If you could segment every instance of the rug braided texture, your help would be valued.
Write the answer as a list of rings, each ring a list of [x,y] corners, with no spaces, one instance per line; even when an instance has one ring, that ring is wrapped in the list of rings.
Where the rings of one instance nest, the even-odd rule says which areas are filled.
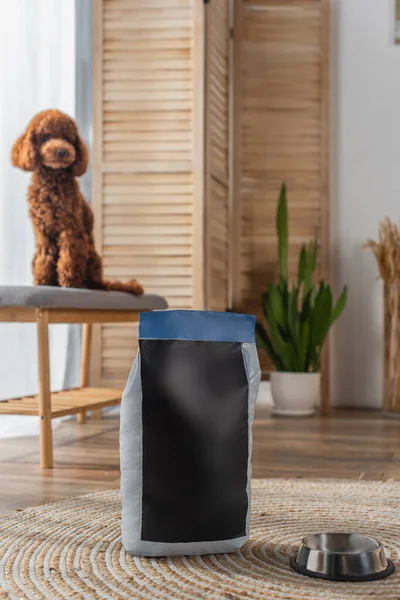
[[[290,570],[289,560],[304,535],[323,531],[358,532],[378,537],[384,544],[388,554],[398,566],[400,550],[400,483],[333,480],[273,479],[253,481],[252,528],[250,540],[239,553],[227,555],[151,559],[131,557],[124,552],[120,539],[121,499],[117,490],[91,494],[16,512],[0,520],[0,598],[22,599],[130,599],[139,598],[149,600],[168,599],[197,600],[201,598],[214,599],[321,600],[400,599],[400,565],[393,576],[380,581],[365,583],[337,583],[304,577]]]

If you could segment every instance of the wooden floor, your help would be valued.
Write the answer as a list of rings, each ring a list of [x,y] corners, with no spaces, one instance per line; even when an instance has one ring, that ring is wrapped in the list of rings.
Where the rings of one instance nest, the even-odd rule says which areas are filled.
[[[332,417],[299,419],[270,418],[267,412],[259,410],[254,427],[253,476],[257,478],[276,477],[314,477],[359,478],[379,480],[400,479],[400,420],[383,419],[378,412],[342,411],[334,413]],[[76,495],[119,486],[119,461],[118,448],[119,420],[117,416],[109,416],[100,421],[90,421],[85,425],[78,425],[74,417],[64,422],[54,431],[55,455],[55,469],[41,472],[39,465],[38,438],[19,438],[0,441],[0,514],[27,507]]]

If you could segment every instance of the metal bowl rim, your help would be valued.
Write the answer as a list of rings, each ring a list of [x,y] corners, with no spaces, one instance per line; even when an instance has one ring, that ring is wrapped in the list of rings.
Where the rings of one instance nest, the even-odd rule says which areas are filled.
[[[326,555],[336,555],[347,556],[351,555],[353,556],[365,554],[367,555],[379,552],[384,548],[382,543],[378,540],[371,536],[358,533],[334,532],[320,532],[306,535],[301,541],[299,548],[303,547],[310,552],[319,552]],[[352,535],[359,536],[366,539],[370,540],[377,544],[377,547],[372,550],[368,550],[359,552],[342,552],[331,550],[327,550],[312,548],[306,543],[307,538],[323,536],[322,535],[330,536],[341,535],[348,536]]]

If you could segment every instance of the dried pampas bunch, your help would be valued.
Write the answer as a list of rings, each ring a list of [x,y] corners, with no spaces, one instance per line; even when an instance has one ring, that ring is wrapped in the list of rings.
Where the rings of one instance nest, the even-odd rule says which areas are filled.
[[[370,248],[375,256],[381,277],[384,282],[384,410],[389,413],[400,413],[400,296],[399,292],[400,276],[400,227],[386,218],[379,226],[379,234],[378,241],[368,240],[366,247]]]
[[[385,283],[400,283],[400,226],[395,224],[388,217],[379,225],[379,237],[378,242],[372,240],[368,240],[365,246],[371,249],[376,259],[381,277]]]

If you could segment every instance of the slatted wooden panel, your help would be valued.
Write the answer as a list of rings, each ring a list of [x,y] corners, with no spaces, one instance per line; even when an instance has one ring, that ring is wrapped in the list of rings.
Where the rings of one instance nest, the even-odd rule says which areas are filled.
[[[165,296],[171,308],[190,308],[202,305],[203,254],[201,244],[203,232],[203,99],[198,90],[203,88],[203,1],[199,0],[97,0],[93,4],[94,18],[94,199],[97,227],[96,238],[103,257],[105,276],[125,280],[136,276],[148,292]],[[135,326],[119,325],[103,325],[96,338],[93,374],[93,382],[114,387],[124,384],[136,352],[137,330]]]
[[[229,26],[229,0],[212,0],[206,4],[206,44],[205,57],[206,61],[205,86],[205,193],[206,227],[205,231],[206,285],[206,307],[210,310],[225,310],[229,304],[229,167]]]
[[[318,235],[321,245],[319,272],[327,276],[329,248],[328,229],[328,97],[329,47],[328,0],[235,0],[234,70],[234,103],[235,107],[234,128],[234,196],[235,228],[232,236],[236,241],[234,280],[234,304],[246,312],[261,316],[260,292],[265,289],[268,282],[277,277],[277,242],[275,230],[275,214],[281,181],[286,181],[288,189],[290,239],[289,252],[290,276],[295,277],[300,245]],[[261,354],[263,368],[269,368],[265,355]]]

